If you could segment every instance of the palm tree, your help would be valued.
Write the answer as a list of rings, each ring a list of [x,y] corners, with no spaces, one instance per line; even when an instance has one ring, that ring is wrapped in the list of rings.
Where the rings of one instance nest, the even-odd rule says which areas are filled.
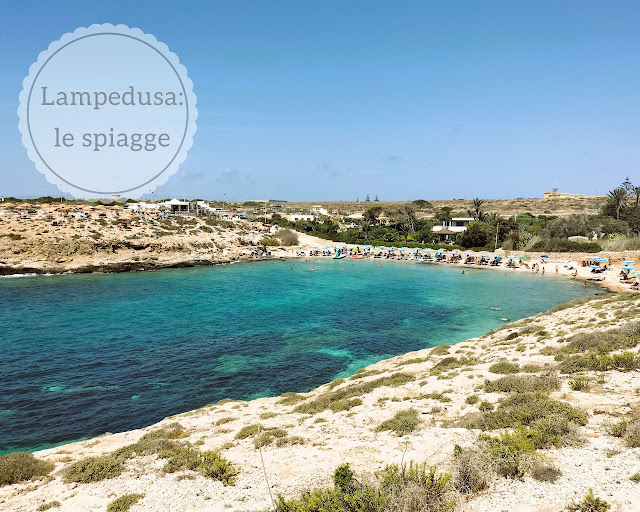
[[[474,198],[472,202],[473,209],[468,211],[469,214],[473,216],[475,220],[479,220],[480,221],[484,220],[485,216],[481,209],[484,202],[483,200],[478,198]]]
[[[616,219],[619,221],[620,211],[624,203],[627,198],[628,194],[626,189],[622,187],[618,187],[608,193],[608,202],[612,205],[616,212]]]

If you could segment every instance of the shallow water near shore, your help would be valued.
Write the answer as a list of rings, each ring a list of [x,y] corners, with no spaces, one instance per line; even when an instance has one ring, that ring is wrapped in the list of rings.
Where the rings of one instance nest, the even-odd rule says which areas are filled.
[[[384,358],[414,350],[478,336],[504,324],[502,316],[513,321],[549,309],[560,303],[600,292],[599,288],[575,288],[571,280],[524,272],[471,269],[470,275],[461,275],[461,266],[416,265],[374,261],[295,260],[106,275],[72,275],[0,280],[0,452],[40,448],[67,441],[146,426],[173,414],[188,411],[225,398],[246,399],[280,394],[285,391],[305,391]]]

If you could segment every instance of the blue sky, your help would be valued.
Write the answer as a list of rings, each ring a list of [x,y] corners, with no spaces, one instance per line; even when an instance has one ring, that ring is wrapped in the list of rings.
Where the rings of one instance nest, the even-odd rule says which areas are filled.
[[[167,196],[246,199],[267,197],[291,200],[363,200],[367,193],[383,200],[538,196],[555,185],[565,191],[590,194],[605,193],[628,176],[640,182],[640,9],[638,1],[442,2],[412,1],[256,1],[238,0],[201,2],[123,1],[16,2],[3,0],[0,21],[0,194],[25,196],[58,193],[35,169],[21,143],[16,111],[23,80],[39,52],[63,34],[94,23],[122,23],[152,34],[179,56],[194,84],[199,113],[197,134],[186,161],[166,185]]]

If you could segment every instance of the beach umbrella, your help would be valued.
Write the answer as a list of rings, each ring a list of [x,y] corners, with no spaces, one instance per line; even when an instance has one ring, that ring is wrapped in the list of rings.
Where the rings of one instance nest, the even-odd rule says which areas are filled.
[[[525,256],[523,256],[518,259],[521,261],[525,260],[528,258]]]
[[[593,260],[596,262],[608,262],[608,259],[598,258]]]
[[[625,265],[630,265],[635,264],[635,262],[630,260],[626,260],[621,262]]]
[[[516,256],[510,255],[506,258],[511,259],[516,259]]]
[[[495,258],[499,260],[503,259],[502,258],[502,256],[500,255],[496,255]]]
[[[635,266],[625,266],[621,268],[624,270],[632,270],[636,268]]]
[[[640,270],[636,271],[631,272],[631,274],[640,274]]]
[[[600,266],[598,265],[589,265],[588,267],[592,269],[600,269]]]
[[[300,245],[296,247],[300,249],[304,248],[304,246]]]
[[[542,257],[540,258],[548,258],[550,257],[546,254],[544,254],[540,256]]]
[[[314,249],[318,249],[318,246],[311,246],[310,248]]]
[[[468,252],[468,251],[463,254],[468,255],[472,255],[473,253],[472,252]]]

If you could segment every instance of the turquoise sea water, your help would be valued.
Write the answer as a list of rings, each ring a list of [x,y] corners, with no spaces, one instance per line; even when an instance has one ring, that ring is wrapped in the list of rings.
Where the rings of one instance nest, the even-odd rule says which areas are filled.
[[[499,318],[519,319],[551,308],[560,303],[597,292],[596,288],[574,288],[572,281],[522,272],[471,269],[470,275],[461,275],[461,267],[410,264],[370,261],[325,260],[309,262],[275,261],[251,264],[106,275],[73,275],[0,280],[0,451],[35,448],[96,435],[142,427],[173,414],[191,410],[224,398],[246,399],[292,391],[305,391],[388,356],[477,336],[503,324]]]

